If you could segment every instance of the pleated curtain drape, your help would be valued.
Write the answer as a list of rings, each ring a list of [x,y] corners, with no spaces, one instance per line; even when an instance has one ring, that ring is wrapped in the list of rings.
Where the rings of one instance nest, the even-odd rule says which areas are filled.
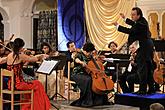
[[[117,43],[119,48],[125,43],[127,42],[127,35],[119,32],[116,30],[115,26],[111,25],[113,24],[111,23],[116,21],[120,24],[127,26],[122,19],[119,14],[122,13],[123,13],[127,16],[125,17],[130,17],[131,10],[135,5],[135,0],[84,0],[85,17],[87,29],[89,36],[91,42],[95,45],[97,50],[108,50],[108,46],[109,42],[114,41]]]

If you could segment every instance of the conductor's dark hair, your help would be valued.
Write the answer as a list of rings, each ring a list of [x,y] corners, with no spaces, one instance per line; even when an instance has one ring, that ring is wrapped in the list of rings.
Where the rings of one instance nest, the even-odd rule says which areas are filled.
[[[68,41],[70,42],[67,42],[66,46],[67,46],[68,49],[69,47],[69,45],[75,42],[71,41]]]
[[[144,16],[143,15],[142,11],[139,7],[135,7],[131,9],[134,11],[135,9],[137,13],[137,15],[140,15],[140,18]]]
[[[88,42],[84,44],[83,49],[83,50],[87,52],[91,52],[95,50],[95,47],[92,43]]]

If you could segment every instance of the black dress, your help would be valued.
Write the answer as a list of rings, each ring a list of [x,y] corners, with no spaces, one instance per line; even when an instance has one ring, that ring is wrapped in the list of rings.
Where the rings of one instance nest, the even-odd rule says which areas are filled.
[[[93,92],[91,88],[92,88],[92,79],[90,75],[86,72],[84,67],[83,67],[79,64],[75,63],[75,65],[72,76],[71,75],[72,80],[74,80],[80,89],[80,97],[79,99],[72,102],[71,105],[74,106],[88,107],[93,106],[100,105],[109,104],[108,102],[108,98],[106,94],[102,95],[97,94]],[[86,63],[91,59],[89,59],[81,52],[75,57],[78,58],[82,61],[86,62]]]

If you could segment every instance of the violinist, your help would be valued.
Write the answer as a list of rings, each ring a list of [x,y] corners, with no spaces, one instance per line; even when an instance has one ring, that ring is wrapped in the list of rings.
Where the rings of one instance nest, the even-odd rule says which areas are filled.
[[[68,62],[70,61],[71,64],[70,69],[70,75],[72,75],[74,66],[74,58],[77,52],[76,49],[75,43],[73,41],[69,41],[66,45],[68,49],[69,50],[65,52],[66,58],[67,56],[66,63],[64,71],[64,77],[68,78]],[[74,87],[73,90],[74,92],[78,91],[78,88],[76,84],[70,84]],[[70,76],[71,81],[72,79],[72,77]]]
[[[108,44],[108,48],[110,49],[110,54],[118,54],[119,52],[117,48],[118,46],[116,42],[113,41]]]
[[[41,45],[41,49],[44,54],[49,54],[53,51],[51,46],[49,46],[51,45],[46,42],[43,42]]]
[[[43,54],[33,56],[29,56],[25,54],[24,55],[23,49],[24,51],[23,47],[25,43],[24,42],[21,38],[16,38],[14,41],[13,46],[13,50],[7,57],[7,68],[10,72],[11,71],[13,70],[15,79],[14,85],[15,89],[20,90],[25,90],[34,89],[34,98],[33,96],[34,102],[34,110],[49,110],[50,108],[50,103],[48,98],[41,83],[37,80],[33,80],[30,82],[26,82],[23,78],[22,73],[23,63],[26,62],[35,62],[39,60],[40,59],[42,59],[47,56]],[[21,107],[21,109],[25,110],[29,110],[30,109],[30,105],[26,105],[22,104]],[[11,81],[9,78],[8,85],[8,89],[12,88],[11,87]],[[24,97],[29,97],[29,95],[24,95]]]
[[[54,93],[56,88],[55,88],[54,84],[55,86],[56,80],[56,72],[54,71],[49,75],[47,76],[48,80],[47,81],[47,89],[46,87],[47,91],[47,95],[51,98],[55,93]],[[41,49],[43,53],[44,54],[48,55],[52,55],[53,54],[53,50],[51,46],[49,46],[51,45],[46,42],[43,42],[41,45]],[[44,74],[38,74],[38,79],[43,85],[45,89],[46,78]],[[57,51],[56,54],[58,53]]]
[[[130,63],[128,67],[127,67],[125,72],[119,77],[119,83],[121,88],[123,92],[123,93],[127,93],[134,92],[134,85],[135,83],[139,83],[139,80],[136,78],[138,77],[137,70],[136,57],[138,46],[137,42],[132,43],[129,47],[130,55],[131,55],[130,58]]]
[[[66,45],[68,50],[69,51],[65,52],[67,59],[67,60],[65,68],[64,77],[68,77],[68,71],[67,73],[68,69],[68,63],[67,63],[69,60],[72,64],[74,59],[73,56],[75,56],[76,48],[75,43],[73,41],[69,41]],[[72,65],[71,68],[71,72],[72,74],[73,67]],[[74,64],[73,63],[73,65],[74,65]]]
[[[0,60],[1,64],[0,62],[0,68],[2,68],[6,69],[7,66],[5,62],[6,62],[7,55],[12,51],[12,46],[9,45],[12,45],[12,42],[8,42],[6,46],[4,44],[3,39],[0,39],[0,52],[1,62]]]
[[[49,43],[45,42],[44,41],[41,45],[41,49],[43,54],[52,55],[58,56],[59,52],[58,51],[54,51],[50,45]]]
[[[11,53],[12,49],[13,48],[8,45],[12,43],[10,42],[7,43],[6,41],[7,44],[5,46],[4,41],[1,37],[0,40],[0,69],[3,69],[1,68],[6,69],[7,69],[7,62],[6,64],[7,60],[7,56],[10,52]],[[8,79],[9,78],[4,78],[3,80],[4,84],[3,86],[6,90],[8,87],[8,83],[7,85]],[[9,109],[10,105],[9,103],[5,103],[3,106],[4,110],[9,110],[10,108]],[[19,100],[20,96],[21,95],[15,95],[15,97],[14,97],[16,101]],[[15,109],[20,109],[20,107],[21,106],[17,105],[16,104]],[[4,94],[5,99],[6,98],[8,98],[10,97],[6,94]]]
[[[5,54],[5,48],[2,46],[0,46],[0,68],[2,68],[6,69],[7,66],[6,61],[7,57],[3,55]]]
[[[120,54],[120,53],[117,48],[118,46],[116,42],[112,41],[108,44],[108,48],[110,49],[110,54]],[[116,68],[110,68],[106,70],[109,71],[107,72],[112,74],[112,78],[113,82],[116,82]],[[121,70],[123,69],[119,68],[119,75],[121,75]]]
[[[4,39],[0,38],[0,45],[1,43],[0,48],[0,57],[4,57],[3,56],[5,52],[5,49],[3,45],[5,44],[3,44],[3,40]]]
[[[72,79],[72,80],[76,82],[76,83],[80,89],[80,97],[79,99],[72,102],[71,105],[72,106],[90,107],[93,106],[98,105],[111,104],[108,102],[108,98],[106,94],[102,95],[94,93],[92,90],[92,79],[90,75],[87,71],[89,71],[86,67],[87,63],[91,60],[90,55],[95,49],[94,45],[91,43],[85,43],[84,47],[83,45],[83,50],[76,55],[75,60],[75,65],[73,70]]]

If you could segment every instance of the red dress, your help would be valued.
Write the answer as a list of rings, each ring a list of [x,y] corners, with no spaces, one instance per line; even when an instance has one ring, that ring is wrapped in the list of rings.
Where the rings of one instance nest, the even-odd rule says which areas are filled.
[[[35,100],[33,100],[34,104],[34,110],[49,110],[50,108],[50,102],[47,96],[41,83],[37,80],[33,80],[33,81],[29,83],[30,82],[26,82],[23,80],[22,73],[22,66],[20,62],[19,64],[9,65],[7,65],[7,69],[11,71],[12,69],[13,71],[15,75],[14,74],[15,78],[14,76],[15,84],[15,88],[18,90],[28,90],[33,89],[34,91],[34,95],[33,99]],[[24,105],[21,106],[22,110],[30,110],[30,105],[26,105],[28,104]],[[10,90],[11,86],[11,80],[9,80],[8,83],[8,87]],[[23,96],[25,97],[29,97],[29,95],[24,96],[26,95]]]

